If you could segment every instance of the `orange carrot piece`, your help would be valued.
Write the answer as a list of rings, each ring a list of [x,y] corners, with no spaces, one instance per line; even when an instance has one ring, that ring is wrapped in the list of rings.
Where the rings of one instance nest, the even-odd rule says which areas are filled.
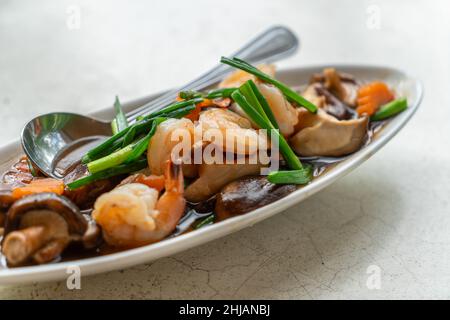
[[[37,179],[32,181],[28,184],[24,186],[15,188],[13,189],[12,194],[15,199],[21,198],[25,196],[37,193],[50,192],[60,195],[64,194],[64,182],[62,181],[50,178],[46,178],[42,179]]]
[[[137,183],[145,184],[146,185],[159,191],[159,192],[163,190],[165,186],[165,180],[164,176],[159,176],[153,175],[147,176],[143,175],[139,175],[136,180]]]
[[[194,122],[195,120],[196,122],[199,118],[200,113],[202,109],[202,107],[198,105],[196,105],[196,108],[192,110],[189,114],[188,114],[183,118],[186,118]]]
[[[196,108],[189,113],[189,114],[184,117],[193,121],[197,121],[199,118],[200,113],[204,107],[205,108],[210,107],[215,105],[214,101],[210,99],[204,99],[203,101],[197,104],[196,103]]]
[[[199,107],[204,108],[209,107],[214,105],[214,101],[210,99],[204,99],[203,101],[197,104],[197,106],[201,106]]]
[[[366,114],[370,116],[376,113],[381,106],[393,100],[395,96],[385,83],[377,81],[363,86],[358,90],[358,95],[357,104],[358,106],[356,110],[359,115]]]

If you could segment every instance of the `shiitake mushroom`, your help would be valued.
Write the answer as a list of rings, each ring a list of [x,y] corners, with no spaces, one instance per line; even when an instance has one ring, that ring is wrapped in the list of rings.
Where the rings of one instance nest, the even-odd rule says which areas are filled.
[[[2,252],[10,266],[15,266],[23,264],[30,260],[40,264],[49,262],[57,258],[70,243],[75,241],[86,242],[85,247],[92,246],[95,242],[93,238],[101,233],[95,230],[96,226],[93,226],[83,215],[75,204],[67,198],[53,193],[41,193],[28,196],[14,202],[7,212],[4,235],[2,242]]]
[[[248,176],[234,181],[225,186],[217,195],[216,205],[214,210],[219,220],[223,220],[234,216],[241,215],[274,202],[282,198],[296,190],[296,185],[276,185],[269,182],[265,176]]]
[[[12,190],[3,189],[5,190],[0,190],[0,235],[2,235],[4,231],[4,226],[6,219],[6,213],[11,206],[15,201],[15,199],[12,194]]]
[[[66,187],[64,195],[76,204],[80,209],[84,210],[92,208],[97,198],[102,194],[110,191],[119,184],[123,177],[120,176],[107,179],[99,180],[79,188],[72,190]],[[89,174],[86,166],[82,164],[78,164],[64,179],[65,186],[66,185]]]

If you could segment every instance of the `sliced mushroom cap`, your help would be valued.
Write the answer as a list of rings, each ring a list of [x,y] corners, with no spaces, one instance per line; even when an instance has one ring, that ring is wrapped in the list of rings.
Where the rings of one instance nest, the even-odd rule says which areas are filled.
[[[355,111],[346,105],[327,90],[325,86],[321,83],[313,83],[307,87],[307,89],[303,92],[303,96],[317,106],[325,111],[329,114],[340,120],[347,120],[351,118],[356,116]]]
[[[203,164],[199,166],[199,178],[187,187],[184,194],[185,197],[189,202],[196,203],[206,200],[217,193],[226,185],[230,182],[242,177],[250,175],[258,175],[263,165],[258,163],[254,164],[235,164]]]
[[[0,235],[3,235],[4,231],[4,225],[6,221],[6,212],[15,201],[16,200],[13,196],[11,190],[5,190],[7,189],[3,190],[0,190]]]
[[[77,189],[71,190],[67,188],[64,191],[64,195],[76,204],[81,210],[93,208],[92,207],[95,201],[100,195],[109,191],[113,189],[121,180],[121,176],[120,176],[107,179],[99,180]],[[89,172],[86,165],[80,164],[73,169],[64,179],[65,186],[69,183],[79,179],[89,174]]]
[[[2,243],[2,251],[6,258],[9,264],[13,266],[21,264],[31,258],[38,263],[45,263],[57,258],[60,254],[70,242],[76,240],[81,240],[88,228],[88,223],[79,210],[68,198],[51,193],[40,193],[25,197],[15,202],[8,211],[6,219],[5,230],[5,234]]]
[[[318,113],[314,114],[307,112],[300,111],[300,121],[301,125],[300,130],[288,141],[298,155],[305,156],[343,156],[357,151],[366,141],[369,119],[366,117],[355,119],[340,121],[328,114],[324,111],[319,109]]]
[[[321,83],[328,90],[340,100],[349,106],[354,107],[356,106],[357,94],[358,88],[359,90],[359,85],[352,75],[338,72],[333,68],[325,68],[322,74],[317,74],[312,77],[310,83]]]
[[[269,182],[265,176],[248,176],[232,182],[225,186],[217,196],[215,211],[220,221],[237,215],[241,215],[276,201],[282,198],[296,190],[296,185],[276,185]]]
[[[12,190],[8,190],[4,189],[6,190],[0,190],[0,212],[2,212],[7,211],[10,207],[15,201],[16,200],[13,196],[12,194]]]

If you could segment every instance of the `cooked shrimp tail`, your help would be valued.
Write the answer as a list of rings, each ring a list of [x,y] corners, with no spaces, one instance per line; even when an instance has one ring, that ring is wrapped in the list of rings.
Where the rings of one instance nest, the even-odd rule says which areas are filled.
[[[169,233],[174,230],[184,211],[185,205],[185,200],[183,196],[184,190],[184,180],[182,170],[180,164],[176,164],[171,161],[167,161],[165,171],[165,192],[159,199],[156,205],[156,209],[159,213],[156,220],[157,224],[157,229],[164,230],[164,233]]]
[[[184,180],[183,175],[182,168],[180,164],[173,163],[172,161],[167,161],[166,163],[165,174],[165,187],[166,193],[169,192],[177,193],[179,194],[183,194],[184,190]]]

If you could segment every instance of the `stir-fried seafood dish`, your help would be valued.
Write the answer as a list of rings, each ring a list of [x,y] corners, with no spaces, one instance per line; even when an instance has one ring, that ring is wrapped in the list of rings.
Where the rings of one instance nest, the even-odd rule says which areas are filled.
[[[407,108],[407,101],[386,84],[380,81],[364,83],[350,75],[331,68],[324,69],[320,74],[312,74],[309,83],[290,87],[276,79],[275,67],[271,65],[254,66],[237,58],[222,58],[221,62],[235,68],[235,72],[229,75],[215,88],[205,91],[180,91],[177,99],[162,109],[140,117],[133,122],[128,121],[117,98],[114,105],[116,117],[111,121],[112,135],[99,140],[95,146],[78,159],[62,180],[48,178],[23,155],[2,177],[0,200],[1,254],[4,267],[14,267],[90,257],[147,245],[202,228],[249,212],[279,200],[298,189],[310,183],[334,164],[370,144],[374,133],[382,128],[387,121]]]

